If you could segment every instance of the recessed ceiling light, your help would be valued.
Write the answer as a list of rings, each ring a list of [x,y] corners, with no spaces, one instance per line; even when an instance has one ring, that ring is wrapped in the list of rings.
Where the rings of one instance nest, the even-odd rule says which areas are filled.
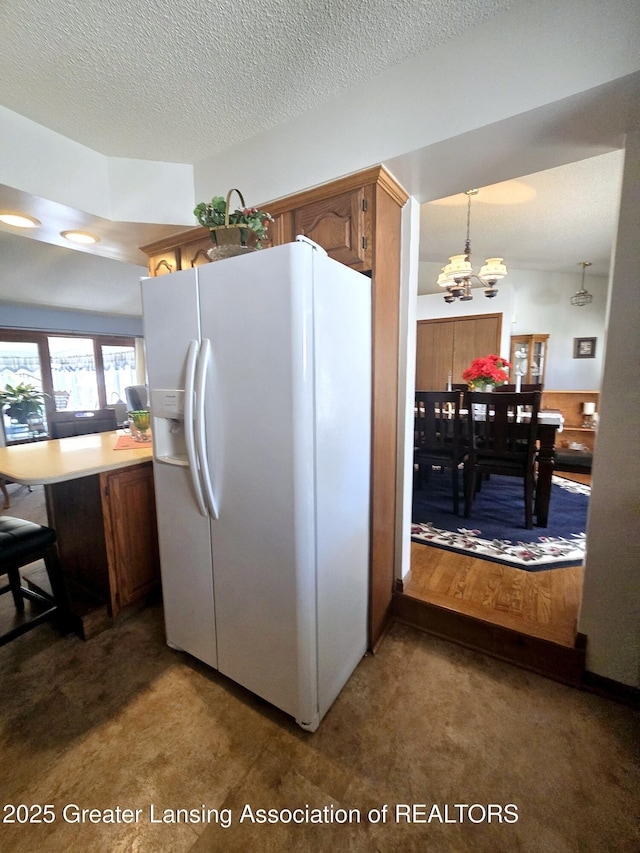
[[[15,212],[5,211],[0,213],[0,221],[8,225],[20,228],[33,228],[41,225],[41,222],[36,218]]]
[[[81,231],[70,230],[61,232],[61,236],[72,242],[85,245],[93,244],[99,242],[99,238],[96,236],[87,232]]]

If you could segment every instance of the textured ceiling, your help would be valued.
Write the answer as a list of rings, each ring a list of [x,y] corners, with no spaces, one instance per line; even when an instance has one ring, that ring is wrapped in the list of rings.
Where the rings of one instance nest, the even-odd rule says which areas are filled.
[[[219,0],[215,5],[198,0],[81,0],[64,0],[37,4],[32,0],[0,0],[0,105],[107,156],[193,164],[329,101],[352,88],[383,75],[385,70],[451,40],[459,62],[473,61],[478,68],[491,58],[477,51],[466,56],[465,32],[515,4],[517,0],[401,0],[265,0],[261,5],[243,0]],[[502,255],[511,269],[574,271],[579,260],[593,260],[592,273],[607,274],[616,219],[622,155],[613,152],[547,171],[483,189],[472,205],[472,256],[476,264],[487,256]],[[80,211],[64,210],[56,202],[0,185],[0,205],[37,216],[45,206],[48,231],[18,236],[0,225],[3,256],[23,257],[24,244],[42,240],[63,245],[57,231],[72,225],[101,233],[101,243],[79,251],[144,265],[139,246],[179,229],[169,226],[105,222]],[[464,249],[465,196],[422,206],[420,260],[444,264],[449,256]],[[110,288],[78,288],[66,294],[47,292],[47,277],[34,274],[31,283],[21,282],[20,301],[116,313],[139,313],[137,282],[127,283],[126,297]],[[12,277],[0,275],[0,299],[17,300]],[[497,191],[528,189],[527,201],[495,198]],[[434,289],[430,276],[420,283],[421,293]],[[419,85],[439,87],[443,81],[436,77]],[[60,259],[79,250],[55,249]],[[31,254],[43,260],[32,244]]]
[[[287,120],[421,52],[463,34],[467,29],[514,5],[514,0],[262,0],[219,0],[215,3],[193,0],[60,0],[44,3],[33,0],[2,0],[0,7],[0,105],[108,156],[192,164]]]
[[[581,260],[593,263],[591,274],[608,275],[617,219],[623,160],[623,151],[615,151],[607,154],[482,188],[471,200],[471,260],[477,268],[488,257],[502,256],[508,266],[515,269],[575,273]],[[463,253],[466,234],[467,195],[460,195],[421,205],[420,244],[420,260],[445,265],[450,255]],[[433,278],[421,283],[421,292],[440,292]]]

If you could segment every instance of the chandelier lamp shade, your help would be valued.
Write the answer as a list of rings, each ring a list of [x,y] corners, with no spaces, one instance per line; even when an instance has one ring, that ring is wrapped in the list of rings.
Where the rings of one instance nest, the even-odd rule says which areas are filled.
[[[571,304],[574,306],[581,307],[592,302],[593,297],[585,288],[585,273],[586,267],[591,266],[591,262],[587,262],[583,261],[578,264],[582,267],[582,274],[581,287],[571,299]]]
[[[470,260],[470,231],[471,197],[478,194],[477,188],[466,191],[467,199],[467,225],[465,246],[462,254],[451,256],[447,265],[443,266],[437,280],[437,284],[446,290],[444,297],[445,302],[451,303],[458,299],[462,301],[469,301],[473,299],[471,291],[472,287],[472,280],[476,280],[485,288],[484,292],[486,297],[491,298],[497,294],[496,283],[507,276],[508,272],[502,258],[488,258],[476,275]]]

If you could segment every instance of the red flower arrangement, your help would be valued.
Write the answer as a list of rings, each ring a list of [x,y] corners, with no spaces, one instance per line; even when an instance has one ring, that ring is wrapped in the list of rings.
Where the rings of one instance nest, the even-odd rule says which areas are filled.
[[[506,359],[496,355],[490,355],[483,358],[478,358],[473,361],[470,367],[464,370],[462,374],[463,380],[467,382],[472,391],[479,385],[501,385],[507,383],[509,378],[507,370],[512,366]]]

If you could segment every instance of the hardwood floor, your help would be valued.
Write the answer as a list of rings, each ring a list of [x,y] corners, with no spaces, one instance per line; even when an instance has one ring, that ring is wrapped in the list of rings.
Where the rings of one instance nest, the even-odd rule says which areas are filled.
[[[537,572],[528,572],[503,565],[413,542],[411,546],[411,573],[404,585],[404,594],[448,609],[532,636],[570,647],[575,645],[578,617],[582,594],[583,566]],[[567,479],[590,483],[590,476],[566,474]]]
[[[411,542],[411,576],[403,591],[406,595],[532,636],[573,647],[576,639],[578,615],[582,591],[583,567],[575,567],[537,572],[529,572],[417,543]]]

